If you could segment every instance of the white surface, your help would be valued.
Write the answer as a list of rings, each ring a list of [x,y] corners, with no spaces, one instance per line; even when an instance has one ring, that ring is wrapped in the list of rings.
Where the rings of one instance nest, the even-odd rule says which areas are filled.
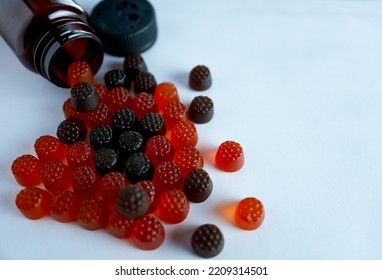
[[[177,85],[182,100],[187,104],[199,93],[190,90],[187,84],[188,72],[197,64],[206,64],[213,74],[213,87],[204,93],[214,99],[216,115],[210,123],[198,126],[200,141],[198,145],[206,157],[206,168],[214,181],[214,192],[204,204],[192,204],[190,213],[186,221],[177,225],[165,225],[167,235],[163,246],[152,252],[139,251],[128,242],[116,239],[103,230],[92,232],[84,230],[76,224],[61,224],[48,217],[37,221],[26,220],[17,210],[14,203],[15,196],[21,189],[16,183],[10,171],[11,162],[21,154],[32,153],[34,140],[42,134],[55,134],[56,126],[64,118],[60,107],[69,94],[68,90],[55,87],[39,76],[24,69],[4,42],[0,39],[0,90],[2,98],[0,113],[1,140],[0,155],[0,259],[198,259],[191,250],[189,243],[191,233],[198,225],[208,222],[218,224],[225,236],[225,249],[216,259],[382,259],[382,109],[382,1],[194,1],[161,0],[152,2],[156,10],[159,32],[159,37],[153,48],[142,54],[150,70],[156,77],[158,82],[171,81]],[[263,201],[266,217],[262,227],[255,231],[243,231],[234,226],[222,213],[227,206],[247,196],[254,196]],[[246,164],[238,173],[225,173],[216,169],[211,160],[214,150],[224,140],[234,140],[241,143],[245,150]],[[107,56],[97,79],[101,80],[104,72],[121,65],[122,59]],[[89,12],[96,1],[78,0]]]

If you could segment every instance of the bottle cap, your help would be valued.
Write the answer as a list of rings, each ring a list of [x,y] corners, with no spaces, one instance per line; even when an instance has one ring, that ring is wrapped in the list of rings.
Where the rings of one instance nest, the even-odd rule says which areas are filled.
[[[157,36],[157,28],[155,16],[155,12],[151,4],[145,0],[105,0],[96,5],[91,14],[93,27],[104,45],[105,52],[118,56],[125,56],[129,53],[141,53],[150,48],[156,40]]]

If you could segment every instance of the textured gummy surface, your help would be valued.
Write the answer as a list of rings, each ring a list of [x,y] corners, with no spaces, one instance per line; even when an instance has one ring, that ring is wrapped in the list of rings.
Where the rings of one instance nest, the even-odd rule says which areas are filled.
[[[108,229],[112,235],[118,238],[127,238],[130,234],[134,220],[132,219],[128,219],[113,209],[110,214],[109,217]]]
[[[150,112],[143,115],[140,122],[141,126],[141,130],[143,135],[145,139],[149,139],[153,136],[158,135],[164,135],[166,132],[166,127],[164,121],[162,117],[159,113],[154,112]]]
[[[104,78],[105,84],[108,89],[112,89],[118,87],[124,87],[128,89],[130,88],[130,81],[128,80],[126,75],[123,70],[119,69],[113,69],[104,74]]]
[[[247,197],[239,202],[236,208],[235,215],[235,221],[238,227],[247,230],[254,230],[261,226],[265,216],[264,212],[264,208],[260,200],[253,197]]]
[[[163,111],[165,104],[170,101],[179,101],[179,95],[177,89],[173,83],[167,82],[162,82],[156,86],[154,93],[154,97],[157,104],[158,108],[159,111]]]
[[[168,190],[176,188],[178,189],[182,189],[182,174],[180,169],[176,164],[169,161],[165,161],[159,164],[158,164],[155,170],[153,178],[153,182],[156,187],[162,192]]]
[[[71,173],[69,167],[60,161],[53,160],[47,162],[42,165],[40,172],[40,177],[46,189],[52,193],[59,190],[69,189],[71,186]]]
[[[153,176],[154,168],[150,160],[143,153],[139,152],[130,155],[127,159],[125,163],[125,174],[127,178],[131,183],[135,183],[144,180],[151,180]]]
[[[132,108],[136,115],[139,120],[141,119],[144,114],[152,112],[157,112],[158,110],[153,95],[145,92],[140,92],[142,93],[137,94],[133,100],[132,103]]]
[[[150,73],[145,71],[142,71],[137,74],[134,81],[134,88],[135,94],[141,93],[143,92],[147,93],[154,94],[155,88],[157,84],[156,80],[153,74]]]
[[[202,155],[198,149],[192,146],[187,146],[183,147],[175,153],[174,163],[178,165],[180,168],[184,177],[187,176],[188,173],[194,169],[198,169],[203,168],[204,164],[204,160],[202,156]]]
[[[31,219],[39,219],[49,214],[50,210],[51,194],[44,190],[34,187],[23,188],[17,195],[16,198],[16,206],[26,218]]]
[[[182,120],[186,120],[187,116],[187,109],[185,105],[179,101],[168,101],[164,107],[163,112],[163,116],[166,126],[168,129],[172,129],[174,125],[178,122]]]
[[[143,71],[147,71],[147,67],[145,62],[141,55],[139,54],[128,54],[125,56],[124,63],[124,71],[130,81],[133,81],[138,73]]]
[[[93,164],[93,161],[94,153],[90,146],[90,145],[83,141],[78,141],[73,144],[69,145],[67,149],[67,154],[66,156],[69,167],[73,168],[82,165],[86,165]]]
[[[55,192],[52,197],[51,206],[50,204],[51,212],[51,216],[56,220],[60,222],[69,222],[77,220],[77,215],[79,200],[75,195],[73,191],[69,190],[60,190],[62,191]]]
[[[147,212],[150,203],[150,199],[148,195],[144,189],[138,185],[131,185],[126,186],[122,187],[118,194],[116,202],[116,208],[119,213],[129,219],[134,219],[143,216]]]
[[[72,186],[74,191],[79,197],[84,198],[92,195],[96,195],[98,192],[99,187],[98,184],[98,179],[96,175],[96,172],[91,167],[87,166],[80,166],[73,170],[73,172],[71,182],[72,182]]]
[[[175,125],[172,130],[171,135],[171,142],[175,149],[180,149],[181,147],[188,146],[196,146],[196,145],[198,141],[198,135],[196,127],[193,122],[186,120],[182,120],[175,124]]]
[[[119,136],[118,141],[118,149],[120,156],[122,156],[126,158],[133,153],[138,152],[142,152],[144,149],[144,142],[143,138],[141,134],[135,131],[125,131]]]
[[[82,227],[88,230],[95,230],[106,227],[108,220],[108,209],[107,205],[101,198],[95,197],[89,197],[80,202],[78,211],[77,215],[79,223]]]
[[[211,193],[213,188],[213,184],[211,179],[208,173],[203,169],[194,169],[187,175],[184,181],[184,191],[189,201],[195,202],[199,203],[205,201],[209,197]]]
[[[146,212],[146,214],[150,214],[155,212],[157,209],[159,201],[159,191],[157,187],[155,186],[154,185],[152,181],[148,180],[144,180],[137,183],[137,185],[138,185],[144,189],[148,195],[150,200],[149,208]]]
[[[122,87],[117,87],[110,90],[109,91],[107,95],[104,99],[104,101],[108,106],[111,112],[115,112],[117,110],[131,107],[131,98],[129,93],[127,89]]]
[[[171,161],[173,160],[175,155],[175,151],[170,141],[165,137],[161,135],[156,135],[158,136],[154,136],[148,140],[146,147],[146,153],[147,157],[151,160],[154,165],[155,166],[164,161]]]
[[[159,202],[158,211],[158,217],[164,221],[168,223],[173,224],[179,223],[186,219],[189,212],[190,207],[189,202],[186,196],[182,190],[176,189],[171,189],[161,194]]]
[[[202,257],[207,258],[211,258],[218,255],[222,250],[224,246],[224,238],[222,233],[218,227],[214,225],[210,224],[206,224],[197,228],[194,233],[192,237],[191,244],[193,249],[196,254]]]
[[[36,186],[41,183],[40,172],[41,167],[41,163],[39,159],[32,155],[28,154],[19,157],[14,160],[11,167],[11,170],[15,178],[19,185],[26,187]]]
[[[86,62],[82,61],[78,61],[71,63],[68,68],[67,77],[68,84],[71,88],[72,87],[78,83],[84,82],[93,83],[94,77],[92,71],[90,67]]]
[[[212,83],[212,79],[211,76],[210,71],[207,66],[202,65],[198,65],[191,70],[189,78],[189,83],[192,89],[196,90],[201,91],[205,90],[211,87]]]
[[[132,231],[132,235],[131,233],[133,243],[139,248],[143,250],[153,250],[161,246],[165,238],[165,230],[162,224],[155,216],[151,215],[147,215],[142,217],[135,220],[133,226]]]
[[[222,170],[228,172],[234,172],[239,170],[243,167],[244,163],[244,155],[243,150],[240,144],[236,142],[232,141],[224,141],[218,148],[215,158],[215,162],[218,167]]]
[[[100,193],[103,199],[110,205],[114,207],[115,207],[116,199],[120,189],[128,183],[126,179],[121,173],[117,172],[110,172],[101,178],[99,186]]]
[[[200,124],[209,122],[212,118],[214,113],[214,105],[212,99],[206,96],[196,96],[192,101],[189,108],[188,113],[190,120],[196,123],[200,123]]]
[[[131,130],[135,130],[138,126],[138,122],[137,118],[135,114],[132,110],[128,109],[120,109],[116,111],[115,111],[112,117],[112,125],[113,131],[115,135],[120,135],[122,132]]]
[[[97,172],[102,176],[106,175],[106,174],[114,171],[118,171],[119,168],[118,155],[113,149],[107,148],[103,148],[99,150],[94,154],[94,164]]]
[[[111,126],[101,125],[92,129],[89,133],[89,138],[91,147],[95,150],[98,150],[102,148],[112,148],[114,143],[113,142],[113,134]]]
[[[56,132],[57,136],[58,139],[65,144],[72,144],[77,141],[84,140],[86,137],[87,133],[87,129],[86,125],[82,120],[74,118],[70,118],[61,122],[58,127]]]
[[[34,145],[34,149],[39,159],[43,162],[45,162],[51,160],[55,160],[64,161],[67,151],[67,147],[55,137],[48,135],[43,135],[45,136],[41,136],[37,139],[36,140]]]
[[[109,107],[104,103],[100,103],[95,109],[91,111],[86,113],[85,116],[86,121],[90,128],[93,128],[100,125],[109,125],[111,121],[111,113]]]
[[[71,89],[71,101],[74,108],[79,112],[86,112],[90,111],[94,109],[99,105],[100,101],[100,99],[97,91],[93,84],[86,82],[82,82],[75,84]]]

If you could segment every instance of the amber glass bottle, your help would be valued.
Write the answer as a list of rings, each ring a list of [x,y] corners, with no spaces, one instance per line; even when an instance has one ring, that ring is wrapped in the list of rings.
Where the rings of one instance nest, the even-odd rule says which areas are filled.
[[[88,63],[95,74],[98,70],[103,60],[103,50],[101,42],[89,25],[87,15],[83,9],[71,0],[0,0],[0,33],[5,40],[10,46],[23,64],[29,69],[40,74],[55,84],[62,87],[67,87],[66,75],[67,69],[71,62],[78,61],[84,61]]]

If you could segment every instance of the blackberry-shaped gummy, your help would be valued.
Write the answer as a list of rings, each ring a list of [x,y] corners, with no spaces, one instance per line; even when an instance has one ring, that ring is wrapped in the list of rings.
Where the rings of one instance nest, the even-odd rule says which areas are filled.
[[[151,112],[152,113],[147,113],[143,115],[140,122],[142,134],[146,140],[151,138],[152,136],[159,135],[165,135],[166,131],[166,127],[164,121],[162,117],[159,113]]]
[[[145,92],[143,92],[136,95],[132,102],[132,109],[135,113],[138,119],[141,119],[144,114],[151,112],[157,112],[158,110],[153,95]]]
[[[125,131],[134,130],[138,129],[138,122],[137,118],[135,114],[132,110],[128,109],[121,109],[116,111],[115,111],[112,117],[112,126],[114,135],[118,136],[119,135]]]
[[[164,161],[156,166],[154,173],[153,180],[152,180],[154,185],[162,192],[172,189],[176,188],[178,189],[182,189],[182,174],[180,169],[175,163],[168,161]]]
[[[236,142],[232,141],[224,141],[218,148],[217,152],[215,156],[215,162],[218,168],[219,168],[224,171],[229,172],[234,172],[239,170],[243,167],[244,163],[244,155],[243,150],[240,144]]]
[[[200,124],[209,122],[212,118],[214,114],[214,105],[212,99],[206,96],[196,96],[192,101],[189,108],[188,113],[189,119],[195,123],[199,123]]]
[[[109,71],[104,75],[105,86],[109,89],[109,90],[118,87],[123,87],[127,89],[129,89],[131,85],[131,84],[123,70],[119,69],[114,69]]]
[[[117,196],[116,203],[116,208],[119,213],[125,217],[129,219],[134,219],[145,215],[149,207],[150,199],[148,195],[144,189],[138,185],[130,184],[132,185],[125,186],[121,188]]]
[[[144,142],[143,138],[141,134],[135,131],[125,131],[119,136],[118,141],[118,150],[119,154],[125,158],[126,158],[133,153],[138,152],[143,152],[144,150]]]
[[[202,65],[197,65],[199,66],[194,67],[190,73],[189,80],[189,84],[192,89],[199,91],[207,90],[212,84],[212,80],[210,71],[206,66]]]
[[[154,165],[155,166],[164,161],[171,161],[173,160],[175,155],[175,151],[171,143],[165,136],[161,135],[156,135],[158,136],[154,136],[148,140],[146,147],[146,154],[147,156]]]
[[[94,164],[97,172],[102,176],[106,175],[108,173],[116,171],[119,171],[120,167],[117,153],[112,149],[108,148],[102,148],[97,151],[94,155]]]
[[[67,149],[66,145],[61,142],[55,137],[48,135],[43,135],[45,136],[41,136],[37,139],[36,140],[34,145],[34,149],[39,159],[43,162],[50,161],[48,160],[53,160],[64,161],[66,157]]]
[[[142,250],[152,250],[156,249],[161,246],[164,241],[165,237],[165,231],[164,227],[160,221],[156,217],[152,215],[146,215],[135,220],[134,221],[132,230],[131,235],[131,239],[135,246]]]
[[[99,190],[98,179],[96,173],[91,167],[87,166],[80,166],[75,169],[74,169],[71,180],[73,189],[75,194],[82,199],[90,196],[97,195]]]
[[[78,141],[84,140],[86,137],[87,133],[87,129],[86,125],[82,120],[75,118],[70,118],[61,122],[58,127],[57,130],[56,134],[58,139],[65,144],[72,144]]]
[[[158,190],[159,189],[154,186],[153,182],[148,180],[144,180],[137,183],[136,184],[143,188],[146,192],[148,195],[150,200],[150,204],[146,214],[150,214],[155,212],[157,209],[159,201],[160,195]]]
[[[237,225],[239,227],[246,230],[254,230],[261,226],[265,216],[264,212],[264,208],[260,200],[253,197],[247,197],[239,202],[236,208],[235,215],[235,222]]]
[[[211,193],[213,188],[213,184],[211,179],[208,173],[203,169],[194,169],[187,175],[184,181],[184,187],[183,189],[189,201],[198,203],[205,201],[209,197]]]
[[[44,190],[40,189],[36,187],[29,187],[23,189],[17,194],[16,201],[16,206],[25,217],[32,220],[39,219],[49,214],[50,212],[51,194]]]
[[[100,99],[97,91],[93,85],[93,84],[86,82],[82,82],[74,85],[71,89],[71,101],[74,108],[79,112],[88,112],[94,109],[99,105],[100,101]]]
[[[140,54],[128,54],[125,56],[124,63],[124,71],[129,81],[134,81],[136,76],[139,72],[146,71],[147,71],[147,67],[144,60]]]
[[[192,236],[191,245],[195,253],[201,257],[206,258],[211,258],[217,256],[222,250],[224,246],[224,238],[222,233],[218,227],[212,224],[204,224],[196,229]]]
[[[27,154],[19,157],[14,160],[11,167],[11,170],[18,184],[25,187],[29,187],[39,185],[41,182],[40,173],[41,165],[41,161],[34,156],[29,154]]]
[[[150,73],[145,71],[142,71],[137,74],[134,81],[134,90],[135,94],[137,94],[143,92],[154,94],[155,88],[157,84],[156,80],[153,74]]]
[[[68,146],[66,158],[67,158],[67,162],[69,167],[74,168],[83,165],[89,165],[93,164],[94,151],[91,149],[90,145],[83,141],[79,141],[75,143]]]
[[[77,215],[79,223],[82,227],[88,230],[95,230],[106,227],[108,220],[108,207],[106,203],[100,198],[91,196],[87,198],[80,202]]]
[[[69,86],[72,87],[76,84],[79,83],[84,82],[93,83],[94,77],[92,71],[90,67],[86,62],[82,61],[78,61],[71,63],[68,68],[67,75],[67,81]]]
[[[117,238],[127,238],[129,235],[131,231],[134,220],[132,219],[128,219],[124,216],[114,209],[113,209],[109,215],[108,229],[111,234]]]
[[[96,151],[102,148],[112,148],[114,143],[113,142],[113,137],[112,128],[103,124],[92,129],[89,134],[89,138],[91,147]]]
[[[110,172],[101,178],[99,186],[101,196],[102,196],[103,200],[107,202],[111,206],[115,207],[116,199],[120,189],[128,183],[125,177],[122,173],[116,172]]]
[[[178,122],[182,120],[186,120],[187,118],[187,109],[185,105],[179,101],[168,101],[164,107],[163,112],[163,118],[168,129],[172,129],[174,125]]]
[[[40,172],[40,177],[44,185],[47,190],[53,193],[60,190],[69,189],[71,186],[71,171],[68,166],[59,161],[53,160],[42,164]]]
[[[150,160],[143,153],[139,152],[130,155],[127,159],[125,163],[125,174],[127,178],[131,183],[135,183],[144,180],[151,180],[153,176],[154,168]]]
[[[55,192],[52,197],[51,206],[50,204],[51,212],[51,216],[56,220],[64,223],[73,221],[77,220],[77,215],[79,200],[72,190],[62,190],[61,191]]]
[[[162,82],[156,86],[154,93],[154,98],[157,104],[158,109],[159,111],[163,111],[165,104],[170,101],[179,101],[179,97],[177,89],[174,84],[173,84],[169,82]]]
[[[168,223],[173,224],[179,223],[186,219],[189,212],[190,207],[189,202],[183,191],[178,189],[171,189],[161,194],[159,202],[157,214],[159,218]]]
[[[198,141],[198,135],[196,127],[194,123],[190,121],[186,120],[182,120],[175,124],[175,125],[172,130],[171,135],[171,142],[174,148],[176,149],[180,149],[181,147],[188,146],[196,146],[196,145]]]

